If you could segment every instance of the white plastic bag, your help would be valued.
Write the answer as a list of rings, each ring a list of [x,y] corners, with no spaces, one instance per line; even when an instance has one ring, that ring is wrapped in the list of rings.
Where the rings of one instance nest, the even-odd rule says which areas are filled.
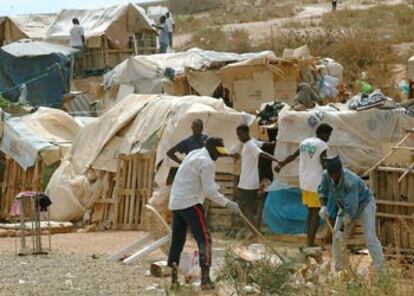
[[[333,98],[337,96],[338,94],[337,85],[338,87],[339,81],[335,77],[327,75],[323,76],[322,77],[319,84],[319,93],[321,98],[329,97]]]

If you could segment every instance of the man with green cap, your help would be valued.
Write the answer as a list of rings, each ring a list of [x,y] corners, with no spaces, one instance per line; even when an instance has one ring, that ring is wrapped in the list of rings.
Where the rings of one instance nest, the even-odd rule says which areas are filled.
[[[339,210],[334,227],[333,248],[333,252],[335,269],[338,271],[344,268],[342,259],[344,255],[343,251],[340,247],[342,241],[346,240],[350,233],[352,226],[356,219],[361,219],[364,235],[371,258],[376,269],[379,270],[383,267],[384,257],[382,247],[375,230],[375,225],[376,203],[372,192],[360,177],[349,170],[343,168],[342,163],[338,155],[334,157],[325,159],[325,170],[320,184],[318,190],[320,201],[322,206],[319,213],[320,217],[326,220],[328,218],[327,199],[333,198]],[[344,226],[344,232],[340,231],[342,226]]]

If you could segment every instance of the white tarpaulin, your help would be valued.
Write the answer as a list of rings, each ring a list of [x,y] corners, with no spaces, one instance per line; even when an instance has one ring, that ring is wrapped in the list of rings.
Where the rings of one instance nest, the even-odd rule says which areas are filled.
[[[25,34],[27,35],[27,38],[39,40],[45,38],[47,30],[52,23],[56,19],[56,14],[30,14],[28,15],[21,15],[10,17],[11,21]]]
[[[408,60],[408,78],[412,81],[414,81],[414,56],[412,57]]]
[[[55,109],[41,107],[35,113],[20,117],[13,117],[5,120],[4,125],[4,130],[0,144],[0,150],[7,155],[16,161],[22,168],[27,169],[35,164],[39,153],[46,164],[51,164],[61,159],[64,152],[74,139],[80,129],[80,125],[69,115],[63,111]]]
[[[1,49],[13,56],[18,57],[29,57],[49,55],[54,53],[61,54],[67,56],[77,52],[78,50],[73,48],[55,44],[39,41],[34,41],[30,39],[22,39],[20,40],[2,47]]]
[[[70,151],[58,170],[53,175],[48,186],[47,191],[53,202],[51,209],[52,220],[70,220],[78,218],[82,215],[85,209],[91,207],[102,189],[104,177],[102,173],[97,181],[89,182],[90,167],[99,171],[116,172],[116,158],[121,154],[130,154],[156,151],[156,164],[165,159],[167,151],[180,140],[191,134],[191,121],[196,118],[201,118],[205,124],[205,132],[210,136],[218,136],[223,138],[225,143],[230,149],[239,144],[235,131],[237,125],[244,123],[250,124],[254,119],[253,115],[244,114],[229,108],[220,100],[207,97],[190,96],[184,97],[179,97],[152,95],[130,95],[116,104],[108,111],[80,131]],[[156,181],[160,186],[165,182],[169,168],[172,164],[168,161],[163,161],[156,175]],[[233,167],[231,159],[222,159],[217,166],[217,171],[232,172]]]
[[[67,9],[63,10],[57,15],[55,20],[46,33],[46,38],[52,40],[69,40],[69,32],[73,25],[71,20],[77,17],[85,32],[85,37],[88,47],[96,47],[89,43],[90,39],[94,37],[100,39],[104,34],[114,48],[127,48],[131,34],[140,31],[154,31],[151,22],[145,13],[144,9],[131,3],[126,3],[115,6],[91,9]]]
[[[347,167],[358,173],[362,172],[376,162],[383,156],[382,143],[398,142],[404,135],[406,130],[414,127],[414,118],[406,114],[404,109],[383,110],[377,109],[372,109],[364,111],[336,111],[329,107],[316,107],[310,111],[298,112],[290,110],[286,106],[279,114],[278,125],[279,129],[275,154],[276,158],[282,160],[297,150],[300,142],[306,138],[314,136],[317,126],[322,123],[327,123],[333,127],[333,132],[330,141],[328,142],[329,148],[328,155],[339,155]],[[298,159],[283,168],[278,177],[294,185],[298,184]]]
[[[196,48],[184,52],[165,54],[160,54],[132,57],[126,60],[117,66],[111,71],[104,76],[104,82],[106,89],[112,85],[118,85],[125,84],[134,85],[136,93],[161,93],[163,88],[163,81],[167,79],[164,75],[166,68],[173,68],[176,74],[183,74],[186,68],[198,71],[204,71],[210,68],[217,68],[231,62],[236,62],[256,58],[275,58],[274,53],[269,51],[241,54],[210,51],[206,51]],[[194,79],[192,79],[192,86],[198,86]]]

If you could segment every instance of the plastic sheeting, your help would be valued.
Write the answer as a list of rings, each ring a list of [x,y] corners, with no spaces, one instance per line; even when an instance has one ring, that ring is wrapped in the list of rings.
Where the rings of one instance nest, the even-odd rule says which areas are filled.
[[[46,39],[53,40],[61,40],[65,41],[69,40],[69,32],[72,26],[72,18],[78,18],[85,31],[85,37],[88,47],[100,47],[101,36],[105,35],[108,39],[112,47],[119,49],[128,48],[129,38],[133,33],[141,31],[154,31],[151,22],[145,13],[144,9],[131,3],[128,3],[110,7],[91,9],[67,9],[60,12],[46,33]]]
[[[317,126],[321,123],[329,123],[333,128],[333,132],[330,140],[328,144],[330,148],[327,154],[332,155],[340,154],[345,166],[356,172],[361,172],[371,166],[383,156],[382,143],[397,142],[403,137],[406,129],[411,129],[414,125],[414,118],[406,114],[404,109],[397,109],[387,110],[373,109],[362,111],[351,111],[347,110],[341,111],[326,106],[324,107],[315,107],[312,111],[298,112],[294,111],[286,107],[279,113],[278,125],[279,129],[275,154],[276,158],[283,159],[297,150],[300,142],[306,138],[314,136]],[[278,178],[293,185],[298,185],[298,166],[299,162],[298,159],[282,169],[281,173],[277,175]],[[340,104],[340,109],[347,108]]]
[[[12,102],[17,102],[20,92],[19,84],[26,83],[28,94],[27,100],[34,106],[41,106],[60,107],[62,102],[63,96],[69,89],[69,84],[71,60],[68,56],[55,53],[47,55],[32,57],[15,57],[0,49],[0,91],[5,98]]]
[[[13,56],[18,57],[24,57],[45,56],[53,54],[60,54],[68,56],[77,52],[78,50],[70,47],[38,41],[34,41],[30,39],[23,39],[18,41],[2,47],[2,50],[8,53]]]
[[[184,52],[131,57],[120,64],[104,76],[104,82],[106,89],[112,85],[118,85],[125,84],[134,85],[136,93],[161,93],[163,89],[163,81],[167,79],[164,75],[166,68],[172,68],[178,74],[183,74],[186,68],[198,71],[203,71],[212,68],[219,68],[227,63],[241,61],[256,58],[275,58],[274,54],[269,51],[242,54],[208,51],[194,48]],[[202,85],[204,81],[196,81],[194,74],[191,78],[192,86]],[[204,93],[204,85],[203,89],[195,88],[200,93]]]
[[[0,144],[0,150],[13,159],[24,169],[34,166],[38,156],[40,154],[44,162],[48,165],[53,163],[61,159],[80,129],[80,125],[69,115],[63,111],[54,109],[44,108],[39,108],[35,113],[21,117],[13,117],[5,120],[4,125],[4,130]]]
[[[408,78],[412,81],[414,81],[414,56],[412,57],[408,60]]]
[[[305,232],[305,221],[307,214],[307,208],[302,204],[301,191],[299,188],[287,188],[276,191],[269,192],[264,206],[264,223],[269,227],[272,232],[282,234],[299,234]]]
[[[180,140],[191,133],[191,122],[196,118],[200,118],[204,121],[206,133],[211,136],[219,136],[223,138],[225,143],[230,149],[239,144],[235,131],[237,125],[244,123],[251,124],[254,120],[254,116],[238,112],[225,106],[223,101],[207,97],[199,97],[195,96],[179,97],[152,95],[130,95],[117,103],[103,115],[87,125],[80,131],[66,159],[52,177],[47,189],[48,194],[52,200],[51,215],[54,220],[76,219],[82,215],[85,209],[92,205],[100,191],[103,177],[101,173],[97,181],[92,182],[88,181],[89,168],[101,171],[116,172],[116,158],[121,154],[147,153],[151,151],[156,152],[156,163],[161,165],[157,172],[155,179],[158,185],[163,186],[171,163],[165,160],[167,151]],[[222,172],[233,172],[232,159],[227,158],[219,160],[215,169]]]

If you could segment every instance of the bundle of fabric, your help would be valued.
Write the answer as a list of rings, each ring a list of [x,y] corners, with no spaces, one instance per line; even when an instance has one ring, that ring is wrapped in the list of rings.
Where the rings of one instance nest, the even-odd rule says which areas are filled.
[[[277,101],[275,101],[275,102],[263,105],[265,106],[261,108],[261,109],[257,116],[259,119],[259,124],[262,125],[266,125],[271,124],[277,122],[278,117],[278,113],[282,110],[285,105],[284,103]]]
[[[348,106],[350,110],[356,110],[367,109],[373,107],[382,106],[387,101],[392,101],[391,99],[386,97],[381,91],[380,89],[377,89],[370,94],[362,93],[360,93],[351,98],[349,102],[348,101]]]
[[[322,99],[321,98],[318,94],[309,84],[305,83],[300,83],[297,88],[297,93],[294,100],[295,105],[303,105],[306,109],[310,109],[314,107],[315,107],[316,104],[322,105],[323,103]]]

